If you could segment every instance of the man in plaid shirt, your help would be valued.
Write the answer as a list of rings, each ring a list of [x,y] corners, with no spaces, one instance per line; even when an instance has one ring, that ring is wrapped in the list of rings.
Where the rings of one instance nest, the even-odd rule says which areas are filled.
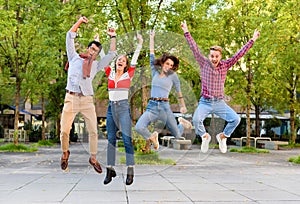
[[[219,46],[213,46],[210,48],[210,52],[207,58],[203,55],[188,30],[186,22],[182,22],[180,27],[184,30],[184,35],[193,53],[196,60],[200,66],[201,79],[202,85],[201,97],[197,108],[194,114],[193,118],[196,134],[201,136],[202,139],[201,150],[205,154],[208,150],[211,137],[206,131],[203,122],[209,114],[214,113],[228,122],[222,133],[217,134],[216,138],[219,144],[219,148],[222,153],[227,153],[227,146],[226,142],[227,140],[240,122],[240,118],[234,110],[225,103],[224,98],[224,85],[227,72],[240,58],[244,56],[254,43],[254,42],[260,35],[259,31],[255,30],[254,34],[251,40],[246,43],[234,56],[226,60],[221,61],[222,53],[222,48]]]

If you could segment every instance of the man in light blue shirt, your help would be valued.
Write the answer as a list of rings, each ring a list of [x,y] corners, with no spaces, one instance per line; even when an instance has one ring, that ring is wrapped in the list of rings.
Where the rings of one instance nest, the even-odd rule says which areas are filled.
[[[92,41],[87,48],[86,54],[80,55],[76,52],[74,40],[76,37],[79,26],[83,23],[88,23],[88,19],[84,16],[79,18],[79,19],[67,33],[66,38],[66,46],[68,61],[68,74],[65,99],[61,120],[61,132],[60,134],[61,146],[63,154],[61,158],[61,166],[62,170],[67,170],[68,166],[68,161],[70,153],[69,148],[69,135],[71,127],[75,117],[78,113],[82,114],[87,125],[89,136],[89,147],[90,155],[89,162],[94,168],[97,173],[103,173],[100,165],[96,158],[98,147],[97,119],[93,97],[94,93],[92,83],[92,81],[97,73],[105,67],[113,60],[116,55],[116,32],[112,28],[108,30],[108,34],[111,38],[110,51],[99,61],[96,60],[101,50],[101,44],[97,41]]]

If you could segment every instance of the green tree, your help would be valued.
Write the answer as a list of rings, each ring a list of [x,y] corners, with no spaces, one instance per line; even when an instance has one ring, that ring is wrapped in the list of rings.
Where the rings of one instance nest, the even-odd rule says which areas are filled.
[[[0,23],[0,27],[1,31],[0,36],[0,51],[1,59],[2,77],[7,85],[6,90],[9,88],[14,95],[15,111],[15,121],[14,126],[15,132],[14,143],[18,145],[18,128],[19,110],[21,97],[26,95],[27,90],[22,90],[22,86],[33,82],[26,79],[27,73],[34,68],[34,64],[39,62],[34,59],[40,52],[40,48],[39,29],[42,25],[39,19],[38,10],[39,12],[39,6],[36,2],[28,1],[1,1],[1,9],[0,13],[2,21]]]
[[[250,111],[254,105],[256,118],[256,135],[259,135],[260,128],[259,115],[263,108],[263,87],[261,86],[262,80],[266,80],[261,75],[262,66],[260,66],[263,61],[262,55],[263,47],[261,41],[266,34],[262,33],[260,38],[254,43],[253,47],[228,73],[228,78],[226,82],[226,93],[234,98],[233,102],[238,104],[245,108],[246,112],[247,130],[247,145],[250,145]],[[221,28],[224,37],[222,41],[225,47],[225,56],[230,57],[239,49],[249,41],[252,37],[255,29],[261,30],[261,26],[266,19],[266,15],[260,3],[249,1],[242,1],[238,0],[236,1],[228,1],[227,9],[225,9],[217,13],[217,18],[222,25]]]
[[[299,97],[297,100],[297,93],[299,93],[300,69],[299,49],[300,47],[299,39],[300,33],[299,34],[300,27],[299,22],[300,18],[299,13],[300,5],[299,1],[293,0],[282,2],[275,1],[276,12],[272,16],[272,23],[270,23],[270,30],[274,31],[268,40],[270,41],[270,46],[266,55],[266,59],[270,68],[269,73],[273,78],[277,88],[273,90],[276,92],[276,98],[273,98],[273,105],[275,109],[280,111],[289,110],[290,116],[290,128],[291,132],[290,143],[294,144],[296,137],[295,119],[299,111]]]

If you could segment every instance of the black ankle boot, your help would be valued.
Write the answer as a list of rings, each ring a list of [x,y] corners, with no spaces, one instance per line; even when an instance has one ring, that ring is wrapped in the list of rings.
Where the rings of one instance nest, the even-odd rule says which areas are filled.
[[[127,171],[126,185],[131,185],[133,183],[134,171],[133,167],[128,167],[127,170]]]
[[[115,168],[110,167],[109,168],[105,168],[107,169],[106,176],[104,182],[105,185],[111,182],[113,177],[116,177],[116,173],[114,169]]]

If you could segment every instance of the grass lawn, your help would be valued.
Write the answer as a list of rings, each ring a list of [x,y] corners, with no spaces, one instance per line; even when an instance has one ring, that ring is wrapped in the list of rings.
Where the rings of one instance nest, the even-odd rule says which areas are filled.
[[[230,150],[228,151],[232,152],[247,153],[269,153],[269,150],[261,149],[257,149],[253,147],[249,147],[245,146],[241,148],[230,148]]]
[[[134,154],[135,162],[135,164],[142,164],[159,165],[176,165],[176,162],[171,159],[160,159],[158,153],[151,150],[149,153],[145,153],[136,151]],[[120,158],[120,162],[121,164],[125,164],[126,163],[126,159],[125,156],[121,156]],[[119,147],[118,150],[120,152],[125,152],[125,148],[121,147]]]

